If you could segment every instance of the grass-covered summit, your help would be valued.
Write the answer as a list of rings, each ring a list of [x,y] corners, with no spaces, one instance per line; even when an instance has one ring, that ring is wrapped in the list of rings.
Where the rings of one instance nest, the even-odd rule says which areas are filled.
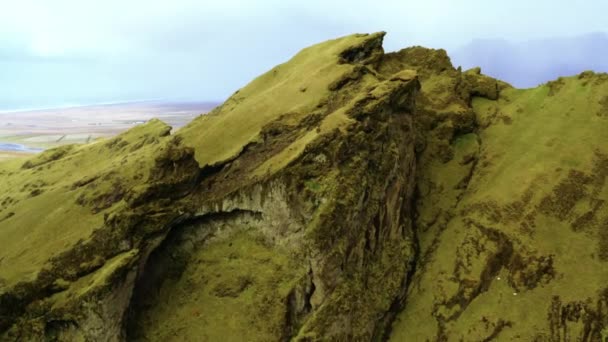
[[[608,336],[608,143],[608,76],[589,72],[522,91],[473,70],[455,69],[444,51],[415,47],[388,54],[381,49],[384,33],[352,35],[311,46],[234,93],[225,103],[176,132],[157,119],[111,139],[49,150],[28,160],[11,160],[0,164],[0,340],[154,340],[239,341],[462,340],[598,341]]]

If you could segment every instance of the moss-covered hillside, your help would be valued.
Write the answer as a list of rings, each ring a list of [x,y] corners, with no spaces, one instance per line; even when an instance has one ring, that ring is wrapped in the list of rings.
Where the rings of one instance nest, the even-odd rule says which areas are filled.
[[[417,114],[420,132],[425,132],[425,144],[418,156],[416,214],[415,228],[419,237],[420,255],[404,308],[393,323],[392,341],[492,341],[604,341],[608,336],[608,184],[608,75],[586,72],[574,77],[562,78],[533,89],[516,89],[482,76],[475,69],[461,73],[446,63],[443,70],[437,68],[421,79],[422,91],[418,99]],[[465,108],[450,93],[461,93],[462,84],[473,80],[474,91]],[[416,50],[408,49],[395,55],[406,61]],[[443,52],[427,53],[426,60],[439,60]]]
[[[201,116],[176,133],[157,119],[106,141],[51,149],[31,159],[0,161],[0,341],[385,341],[602,341],[608,334],[608,75],[588,72],[522,91],[474,70],[454,69],[444,51],[415,47],[384,54],[381,33],[343,37],[306,48],[289,60],[255,79],[208,115]]]

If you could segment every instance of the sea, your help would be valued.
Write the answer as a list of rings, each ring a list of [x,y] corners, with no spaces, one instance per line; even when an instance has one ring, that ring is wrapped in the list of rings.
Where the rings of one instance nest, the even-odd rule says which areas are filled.
[[[87,102],[81,103],[56,103],[38,106],[33,103],[26,104],[22,103],[8,103],[5,101],[0,101],[0,122],[1,124],[3,115],[22,112],[51,110],[62,109],[69,109],[81,107],[102,106],[125,106],[147,104],[151,106],[153,112],[176,114],[174,117],[170,115],[166,117],[168,123],[175,127],[176,125],[180,126],[191,120],[191,116],[210,110],[219,104],[219,102],[181,99],[146,98],[148,99],[135,99],[127,100]],[[0,135],[0,151],[34,153],[44,151],[42,149],[12,142],[8,139],[3,141]],[[140,123],[138,121],[133,123]]]

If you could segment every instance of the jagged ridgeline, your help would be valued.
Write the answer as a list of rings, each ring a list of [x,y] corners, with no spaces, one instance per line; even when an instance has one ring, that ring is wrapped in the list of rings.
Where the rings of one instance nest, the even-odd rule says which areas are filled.
[[[388,54],[382,50],[383,33],[348,36],[309,47],[236,92],[225,103],[177,132],[156,119],[111,139],[48,150],[28,160],[11,160],[0,164],[0,340],[13,341],[360,341],[381,340],[408,341],[602,341],[608,332],[608,75],[587,72],[530,89],[515,89],[474,69],[464,72],[453,67],[444,51],[415,47]]]

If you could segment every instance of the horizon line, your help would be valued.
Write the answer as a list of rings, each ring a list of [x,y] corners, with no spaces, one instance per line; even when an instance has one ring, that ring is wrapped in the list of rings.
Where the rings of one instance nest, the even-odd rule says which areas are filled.
[[[143,99],[127,100],[111,101],[95,102],[86,104],[82,103],[69,103],[62,105],[57,105],[34,107],[30,107],[6,109],[0,109],[0,114],[16,113],[23,112],[28,112],[43,111],[61,109],[68,109],[89,107],[98,106],[109,105],[130,104],[152,102],[177,103],[201,103],[218,104],[224,102],[217,100],[196,100],[192,99],[186,100],[173,99],[155,98],[150,99]]]

